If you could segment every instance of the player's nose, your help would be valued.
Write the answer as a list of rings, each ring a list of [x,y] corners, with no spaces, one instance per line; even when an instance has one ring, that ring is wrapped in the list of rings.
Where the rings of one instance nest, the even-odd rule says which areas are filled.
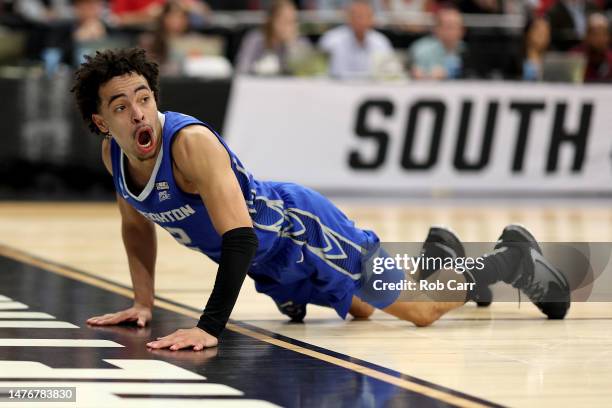
[[[133,106],[132,111],[132,119],[134,123],[138,123],[144,120],[144,112],[137,106]]]

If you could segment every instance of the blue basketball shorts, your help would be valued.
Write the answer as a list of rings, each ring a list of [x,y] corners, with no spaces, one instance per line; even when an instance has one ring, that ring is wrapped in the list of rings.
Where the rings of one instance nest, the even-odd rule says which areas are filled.
[[[346,317],[354,295],[377,308],[384,308],[396,301],[399,296],[400,291],[374,290],[373,279],[389,282],[398,282],[405,278],[402,270],[390,270],[380,275],[372,275],[370,268],[366,268],[367,260],[374,256],[383,256],[387,255],[380,247],[379,239],[374,232],[356,227],[352,221],[324,196],[308,188],[290,183],[274,183],[274,189],[280,198],[275,200],[275,206],[281,199],[285,222],[280,230],[272,255],[251,267],[249,274],[254,280],[257,291],[271,296],[279,304],[291,301],[296,304],[306,304],[310,303],[333,307],[341,318]]]

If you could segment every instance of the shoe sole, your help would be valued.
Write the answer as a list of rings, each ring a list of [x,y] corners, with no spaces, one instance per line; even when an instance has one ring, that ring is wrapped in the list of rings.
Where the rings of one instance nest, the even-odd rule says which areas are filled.
[[[432,226],[429,230],[427,238],[431,236],[436,236],[436,235],[442,239],[444,243],[444,245],[453,250],[453,251],[457,257],[465,257],[465,250],[463,245],[458,237],[454,231],[447,227],[439,226]],[[455,251],[455,248],[459,248],[460,252]],[[447,244],[449,241],[451,245]]]
[[[504,244],[512,243],[516,243],[527,242],[538,252],[542,255],[542,250],[534,236],[523,226],[519,224],[511,224],[504,228],[502,235],[505,231],[513,231],[523,237],[523,241],[503,241],[499,243],[506,243]]]
[[[516,224],[512,224],[503,229],[505,233],[508,230],[517,233],[525,240],[522,242],[530,245],[530,250],[534,250],[540,255],[536,258],[530,252],[529,257],[532,261],[528,265],[524,263],[528,261],[526,261],[521,264],[521,268],[529,267],[535,270],[537,261],[544,264],[546,268],[550,270],[557,280],[562,282],[568,293],[568,299],[563,301],[539,302],[534,304],[551,320],[563,319],[569,309],[571,302],[569,294],[569,284],[565,276],[560,272],[549,262],[543,256],[542,250],[539,244],[535,238],[524,226]],[[540,308],[540,304],[555,305],[562,306],[563,310],[561,311],[557,310],[553,311],[549,310],[550,314],[545,312]],[[505,244],[520,243],[520,241],[516,241],[500,241]]]

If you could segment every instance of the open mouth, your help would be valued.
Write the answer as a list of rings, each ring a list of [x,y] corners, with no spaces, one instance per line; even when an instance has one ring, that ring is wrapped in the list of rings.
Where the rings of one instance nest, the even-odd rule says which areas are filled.
[[[146,148],[151,146],[152,142],[152,136],[150,131],[147,127],[137,131],[136,139],[138,144],[142,147]]]
[[[138,147],[142,150],[146,151],[150,149],[153,145],[153,137],[152,130],[148,126],[140,128],[136,132],[136,140]]]

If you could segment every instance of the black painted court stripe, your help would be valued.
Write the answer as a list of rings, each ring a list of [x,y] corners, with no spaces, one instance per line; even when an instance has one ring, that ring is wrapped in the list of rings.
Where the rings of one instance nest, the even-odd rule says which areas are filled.
[[[502,407],[501,405],[456,391],[361,360],[306,343],[241,322],[233,321],[227,324],[227,329],[261,341],[270,344],[324,361],[385,382],[410,391],[415,392],[451,405],[468,408],[493,407]],[[0,255],[67,277],[132,298],[133,294],[132,290],[126,286],[78,269],[39,257],[0,243]],[[192,307],[156,296],[156,306],[196,319],[200,317],[200,311]]]
[[[129,383],[140,384],[144,381],[141,379],[119,379],[97,378],[93,379],[91,378],[55,377],[51,380],[54,382],[62,382],[89,383],[95,380],[96,383]],[[202,379],[192,379],[188,380],[184,379],[168,380],[150,379],[146,379],[146,384],[202,384]],[[49,377],[28,377],[24,378],[18,377],[3,377],[1,381],[22,382],[33,382],[50,381]]]

